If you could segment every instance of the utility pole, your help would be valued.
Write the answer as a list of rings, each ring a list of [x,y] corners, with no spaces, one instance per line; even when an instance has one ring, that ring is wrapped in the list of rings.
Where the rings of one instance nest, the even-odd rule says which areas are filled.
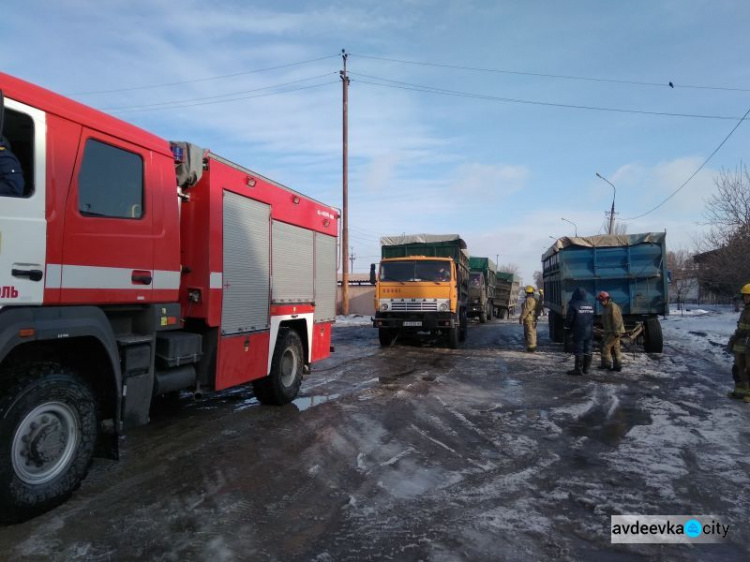
[[[342,257],[342,315],[348,315],[349,311],[349,293],[348,289],[349,277],[348,251],[349,247],[348,224],[348,94],[349,78],[347,74],[347,62],[348,54],[342,49],[343,68],[340,72],[340,76],[342,81],[343,107],[343,117],[342,121],[343,129],[343,200]]]
[[[353,275],[354,272],[354,264],[356,257],[354,254],[354,250],[352,246],[350,249],[349,261],[351,262],[351,268],[350,270]]]
[[[609,219],[609,225],[608,232],[610,235],[614,233],[614,227],[615,207],[616,189],[615,185],[606,178],[597,172],[595,175],[610,185],[613,189],[613,199]]]

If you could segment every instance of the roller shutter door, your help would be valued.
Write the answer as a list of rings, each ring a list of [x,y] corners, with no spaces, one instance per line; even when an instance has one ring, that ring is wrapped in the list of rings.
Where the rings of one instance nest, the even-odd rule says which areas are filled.
[[[223,201],[223,280],[222,319],[221,326],[222,334],[230,334],[269,329],[270,247],[270,206],[225,190]]]
[[[273,264],[273,283],[272,294],[274,303],[291,303],[314,302],[314,248],[313,231],[273,220],[272,246]]]
[[[316,232],[315,237],[315,313],[314,318],[315,322],[335,320],[337,287],[336,278],[336,238]]]

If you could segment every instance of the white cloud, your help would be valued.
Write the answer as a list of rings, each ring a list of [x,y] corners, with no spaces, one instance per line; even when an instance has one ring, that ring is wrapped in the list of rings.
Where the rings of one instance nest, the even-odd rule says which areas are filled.
[[[620,202],[627,201],[631,207],[645,211],[659,204],[676,191],[700,166],[705,158],[693,156],[664,161],[651,166],[633,163],[622,166],[613,174],[611,180],[618,189],[618,198]],[[692,213],[700,212],[703,208],[705,195],[714,189],[713,179],[718,172],[705,166],[693,179],[665,204],[664,212],[673,213],[677,212]]]
[[[529,170],[523,166],[505,165],[489,165],[477,163],[468,163],[460,166],[451,184],[452,188],[461,193],[469,196],[481,194],[485,196],[487,201],[492,200],[518,192],[524,188],[529,177]]]

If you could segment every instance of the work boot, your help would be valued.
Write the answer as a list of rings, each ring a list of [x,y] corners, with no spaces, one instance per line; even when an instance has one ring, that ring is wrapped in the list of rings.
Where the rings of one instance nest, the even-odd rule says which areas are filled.
[[[536,352],[537,348],[535,347],[527,347],[526,351],[531,353]]]
[[[622,365],[620,361],[616,358],[615,358],[613,363],[613,367],[612,370],[616,372],[620,372],[622,369]]]
[[[747,398],[746,402],[750,402],[750,387],[745,383],[736,383],[733,391],[728,394],[730,398],[741,400],[745,400]]]
[[[583,357],[583,361],[582,370],[583,374],[587,374],[591,365],[592,361],[592,355],[588,354],[590,355],[584,355]]]
[[[605,360],[602,356],[601,363],[597,368],[597,369],[602,370],[610,370],[612,369],[611,362],[610,360]]]
[[[583,356],[577,355],[575,357],[575,364],[573,369],[566,372],[569,375],[580,376],[583,374],[582,370],[583,360]]]

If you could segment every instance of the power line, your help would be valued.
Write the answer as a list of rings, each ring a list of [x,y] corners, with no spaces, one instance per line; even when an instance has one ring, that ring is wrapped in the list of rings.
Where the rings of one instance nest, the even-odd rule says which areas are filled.
[[[672,198],[688,184],[706,165],[711,159],[722,147],[750,114],[750,107],[744,115],[733,128],[729,133],[706,159],[684,183],[658,205],[645,213],[632,218],[620,219],[622,221],[631,221],[646,216],[659,208]]]
[[[425,62],[363,55],[351,54],[351,56],[367,59],[400,63],[405,64],[481,72],[549,78],[595,82],[670,88],[699,89],[727,91],[750,92],[749,88],[722,87],[718,86],[696,85],[681,84],[668,81],[663,83],[631,80],[598,78],[584,76],[551,74],[488,68]]]
[[[380,83],[363,80],[357,80],[358,83],[363,84],[451,96],[502,102],[563,108],[607,112],[673,117],[721,120],[737,120],[738,117],[713,115],[665,112],[594,106],[568,104],[495,96],[451,90],[399,81],[352,72],[349,75],[360,76],[391,83]]]
[[[173,100],[166,102],[161,102],[149,104],[142,104],[134,106],[114,107],[105,107],[104,110],[121,110],[137,108],[145,108],[176,104],[188,103],[191,102],[216,99],[242,95],[246,94],[299,83],[329,76],[336,73],[329,72],[324,74],[300,79],[249,90],[209,96],[179,100]]]
[[[163,107],[134,106],[129,108],[124,108],[108,109],[111,111],[121,111],[132,112],[177,109],[205,105],[209,105],[222,103],[226,103],[262,97],[266,97],[294,92],[309,89],[325,86],[330,84],[337,83],[336,81],[328,81],[328,82],[284,90],[284,91],[238,97],[230,99],[226,99],[195,103],[186,103],[178,105],[157,104]],[[176,102],[168,102],[171,104]],[[279,85],[273,87],[279,87]]]
[[[356,227],[350,226],[350,229],[356,230],[362,233],[378,237],[380,236],[380,234],[376,232],[358,227]]]
[[[151,85],[108,90],[73,93],[66,95],[73,96],[81,96],[125,92],[130,91],[150,89],[201,82],[223,79],[244,75],[263,72],[320,61],[340,56],[336,54],[297,62],[246,71],[231,74],[181,81]]]

